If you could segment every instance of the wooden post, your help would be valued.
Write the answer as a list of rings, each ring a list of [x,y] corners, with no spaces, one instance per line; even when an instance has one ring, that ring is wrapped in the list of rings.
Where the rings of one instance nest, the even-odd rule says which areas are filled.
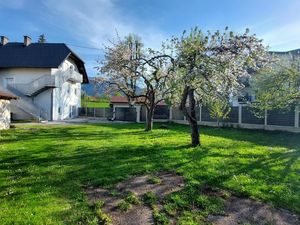
[[[173,118],[172,111],[173,110],[172,106],[170,106],[169,111],[169,121],[172,121]]]

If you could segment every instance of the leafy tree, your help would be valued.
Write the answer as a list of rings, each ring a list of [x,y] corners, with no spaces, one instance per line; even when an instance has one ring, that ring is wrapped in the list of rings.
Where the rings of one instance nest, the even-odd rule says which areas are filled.
[[[172,79],[173,87],[174,89],[170,98],[173,103],[177,103],[190,124],[191,132],[192,146],[196,146],[200,144],[199,130],[198,128],[195,109],[197,104],[209,101],[212,97],[217,96],[223,99],[228,99],[230,95],[236,95],[244,87],[240,81],[240,77],[249,76],[248,69],[256,70],[263,66],[268,61],[266,50],[262,43],[255,35],[250,35],[248,28],[244,34],[235,34],[227,29],[222,33],[218,31],[212,33],[210,32],[204,33],[196,27],[187,34],[185,31],[180,38],[173,38],[170,42],[169,46],[173,50],[174,58],[176,58],[175,68],[176,72],[176,79]]]
[[[167,85],[167,81],[172,75],[172,68],[170,65],[172,62],[172,58],[164,53],[164,46],[161,51],[155,51],[149,48],[145,50],[140,38],[136,35],[130,35],[121,40],[119,39],[117,43],[112,43],[112,46],[106,46],[105,51],[104,60],[100,62],[98,69],[101,73],[97,80],[101,83],[108,83],[110,88],[115,91],[119,91],[128,97],[129,102],[132,106],[137,101],[141,102],[146,106],[147,112],[146,131],[152,130],[154,110],[158,103],[164,100],[170,89]],[[142,91],[138,90],[138,85],[143,87]]]
[[[256,100],[253,105],[255,109],[259,109],[260,112],[273,109],[286,110],[290,109],[296,105],[299,105],[300,101],[300,60],[294,60],[287,62],[284,60],[277,61],[273,64],[272,69],[266,69],[261,71],[253,76],[250,82],[251,86],[254,90],[256,98]]]
[[[45,35],[43,34],[41,34],[38,39],[38,43],[45,43],[46,41]]]
[[[209,100],[207,105],[211,117],[217,120],[217,124],[219,128],[219,125],[220,119],[224,119],[228,118],[228,114],[230,113],[231,109],[229,103],[227,99],[221,99],[217,97],[218,98],[211,99],[210,102]]]

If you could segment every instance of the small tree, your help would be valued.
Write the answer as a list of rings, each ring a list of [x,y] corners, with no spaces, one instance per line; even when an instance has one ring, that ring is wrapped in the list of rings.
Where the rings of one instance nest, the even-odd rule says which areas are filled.
[[[224,119],[228,118],[228,114],[230,113],[231,109],[227,99],[226,99],[215,98],[208,102],[207,106],[211,117],[217,120],[217,124],[218,128],[219,126],[220,119]]]
[[[256,100],[253,104],[254,108],[262,112],[273,109],[287,110],[296,105],[300,104],[300,60],[294,60],[289,62],[281,61],[277,61],[273,64],[272,69],[264,70],[254,75],[250,83],[255,92]]]
[[[151,49],[144,49],[141,41],[139,37],[135,35],[128,35],[124,40],[120,40],[116,43],[112,43],[112,46],[106,46],[104,60],[100,62],[100,67],[97,68],[101,73],[99,78],[97,80],[101,83],[108,83],[110,88],[115,91],[119,91],[128,97],[128,101],[132,105],[137,101],[141,102],[146,106],[147,112],[147,118],[145,130],[147,131],[152,130],[154,110],[157,104],[165,99],[165,97],[171,89],[168,87],[167,82],[172,75],[172,68],[170,65],[172,62],[172,58],[163,52],[164,48],[160,51],[155,51]],[[143,89],[138,88],[138,86],[143,87]]]
[[[45,35],[43,34],[41,34],[38,39],[38,43],[45,43],[46,41]]]

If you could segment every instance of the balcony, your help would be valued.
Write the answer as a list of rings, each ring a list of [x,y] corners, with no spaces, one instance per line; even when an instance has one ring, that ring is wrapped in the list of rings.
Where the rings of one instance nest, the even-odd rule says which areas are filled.
[[[65,71],[63,75],[63,80],[71,83],[81,83],[83,82],[83,78],[82,74],[81,74],[74,70],[70,69],[66,71]]]

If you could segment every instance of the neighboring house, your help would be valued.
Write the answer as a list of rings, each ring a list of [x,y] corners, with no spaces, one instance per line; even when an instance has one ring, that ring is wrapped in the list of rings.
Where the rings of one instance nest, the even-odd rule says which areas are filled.
[[[10,105],[10,101],[12,100],[16,100],[17,98],[17,97],[8,93],[1,91],[0,92],[0,130],[7,129],[9,129],[10,125],[11,116]]]
[[[281,64],[285,65],[289,65],[293,62],[297,62],[299,66],[299,71],[300,69],[300,49],[294,49],[296,50],[285,51],[279,52],[281,51],[270,51],[269,53],[274,56],[277,57]],[[245,87],[241,94],[242,95],[237,98],[230,98],[231,104],[233,106],[237,106],[240,104],[250,103],[255,101],[255,95],[254,91],[251,87],[249,83],[249,79],[247,78],[244,82]]]
[[[62,43],[31,43],[30,37],[24,35],[24,43],[15,42],[9,43],[7,38],[2,35],[0,46],[0,88],[9,92],[19,97],[19,99],[11,104],[12,114],[13,119],[26,119],[49,120],[61,120],[76,117],[81,103],[81,83],[88,83],[88,79],[83,60],[80,59],[72,50]]]

